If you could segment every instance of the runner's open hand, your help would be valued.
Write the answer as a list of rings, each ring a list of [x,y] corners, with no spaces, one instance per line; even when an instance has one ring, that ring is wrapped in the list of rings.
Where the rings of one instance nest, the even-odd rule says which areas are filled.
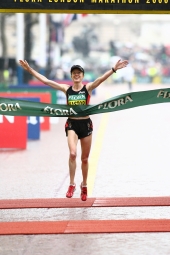
[[[31,68],[26,60],[25,61],[21,60],[19,60],[19,64],[27,71],[30,71],[31,69]]]
[[[121,59],[119,60],[118,61],[115,65],[114,69],[115,71],[119,69],[121,69],[127,66],[128,65],[128,61],[126,60],[122,61]]]

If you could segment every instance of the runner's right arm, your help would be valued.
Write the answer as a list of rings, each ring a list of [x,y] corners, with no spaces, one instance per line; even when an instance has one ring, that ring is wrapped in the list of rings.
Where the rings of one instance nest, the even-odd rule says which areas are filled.
[[[59,90],[63,91],[65,94],[66,92],[69,87],[69,85],[64,84],[60,84],[52,80],[49,80],[48,78],[34,70],[34,69],[30,67],[27,61],[19,60],[20,65],[27,71],[31,74],[37,79],[43,83],[57,90]]]

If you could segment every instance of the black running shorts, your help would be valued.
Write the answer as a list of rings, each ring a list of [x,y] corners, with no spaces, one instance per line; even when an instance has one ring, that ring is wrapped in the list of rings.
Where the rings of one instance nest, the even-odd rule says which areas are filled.
[[[90,118],[86,119],[81,119],[77,120],[68,118],[66,122],[65,127],[66,136],[68,136],[68,130],[74,130],[78,137],[78,139],[81,139],[86,137],[92,134],[93,128],[93,124],[91,119]]]

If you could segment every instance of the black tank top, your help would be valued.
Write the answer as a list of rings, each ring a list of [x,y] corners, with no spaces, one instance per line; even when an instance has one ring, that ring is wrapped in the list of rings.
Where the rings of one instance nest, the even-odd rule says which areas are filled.
[[[66,94],[67,100],[67,104],[70,105],[88,105],[90,100],[90,96],[87,90],[85,84],[82,89],[78,91],[74,91],[70,85],[70,87],[67,91]]]

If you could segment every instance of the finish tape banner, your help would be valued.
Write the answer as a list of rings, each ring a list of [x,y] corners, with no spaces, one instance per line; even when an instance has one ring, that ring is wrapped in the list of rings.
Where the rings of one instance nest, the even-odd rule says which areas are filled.
[[[120,95],[106,100],[98,104],[92,105],[71,105],[53,104],[34,102],[15,99],[11,99],[5,98],[0,97],[0,115],[23,116],[38,116],[61,117],[81,117],[96,114],[111,112],[123,110],[141,106],[170,102],[170,87],[165,89],[152,90],[135,92]]]

